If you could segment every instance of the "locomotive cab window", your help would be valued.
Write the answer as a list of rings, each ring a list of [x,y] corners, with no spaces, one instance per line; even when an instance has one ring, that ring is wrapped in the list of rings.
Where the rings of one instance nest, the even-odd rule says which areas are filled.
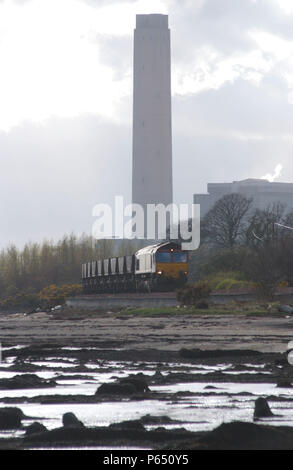
[[[166,263],[172,262],[171,261],[171,253],[169,252],[161,252],[157,253],[157,262]]]
[[[174,252],[173,255],[173,262],[178,263],[187,263],[187,254],[183,252]]]

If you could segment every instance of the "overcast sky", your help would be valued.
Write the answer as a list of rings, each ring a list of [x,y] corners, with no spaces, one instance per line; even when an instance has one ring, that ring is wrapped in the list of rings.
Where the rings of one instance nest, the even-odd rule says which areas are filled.
[[[96,203],[112,201],[114,194],[122,194],[129,201],[131,195],[132,79],[133,31],[136,13],[168,13],[171,31],[174,189],[175,201],[192,203],[192,194],[206,192],[206,182],[224,182],[273,174],[276,167],[283,169],[276,181],[293,182],[293,0],[0,0],[0,213],[1,219],[0,248],[11,242],[20,245],[27,241],[61,237],[65,232],[90,233],[93,221],[92,208]]]

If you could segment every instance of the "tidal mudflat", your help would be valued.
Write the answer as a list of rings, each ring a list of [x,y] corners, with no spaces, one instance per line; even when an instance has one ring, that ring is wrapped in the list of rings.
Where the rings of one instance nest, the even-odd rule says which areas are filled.
[[[146,317],[140,318],[112,313],[88,317],[70,312],[70,316],[42,314],[26,315],[20,314],[0,316],[2,359],[0,366],[0,448],[7,448],[157,448],[249,448],[274,445],[280,448],[290,448],[293,434],[293,367],[287,362],[286,346],[291,337],[293,319],[284,317],[254,317],[183,316]],[[254,420],[255,400],[260,397],[266,398],[272,411],[272,416]],[[256,440],[247,442],[253,432]],[[265,432],[266,438],[259,438]]]

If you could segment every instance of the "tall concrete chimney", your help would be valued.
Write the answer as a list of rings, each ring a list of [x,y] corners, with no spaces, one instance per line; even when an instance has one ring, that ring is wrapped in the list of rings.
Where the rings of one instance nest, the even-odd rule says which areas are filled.
[[[149,203],[162,203],[166,205],[170,204],[173,200],[172,167],[172,134],[171,111],[171,70],[170,47],[170,31],[168,27],[168,16],[159,14],[136,15],[136,28],[134,34],[134,76],[133,99],[133,162],[132,185],[132,202],[140,204],[144,206]]]

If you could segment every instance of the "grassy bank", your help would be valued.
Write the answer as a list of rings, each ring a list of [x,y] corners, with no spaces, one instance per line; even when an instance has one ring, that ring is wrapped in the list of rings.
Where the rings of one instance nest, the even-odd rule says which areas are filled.
[[[214,315],[221,316],[229,315],[234,316],[246,316],[283,317],[288,315],[278,310],[280,304],[277,302],[269,304],[253,302],[238,303],[236,302],[231,302],[226,304],[210,304],[208,308],[199,308],[190,306],[186,307],[145,307],[109,308],[107,310],[104,308],[75,308],[64,305],[58,310],[50,315],[60,319],[84,319],[96,316],[102,317],[113,316],[122,317],[126,318],[131,316],[144,317],[158,317],[195,315],[210,316]],[[4,314],[9,313],[13,313],[23,311],[27,311],[27,309],[4,310],[0,308],[0,313]]]
[[[261,315],[266,316],[270,315],[279,316],[284,316],[285,314],[278,311],[278,303],[269,304],[259,303],[236,303],[232,302],[224,305],[212,305],[204,309],[192,307],[171,307],[143,308],[127,308],[121,311],[120,314],[143,316],[155,316],[178,315],[251,315]]]

